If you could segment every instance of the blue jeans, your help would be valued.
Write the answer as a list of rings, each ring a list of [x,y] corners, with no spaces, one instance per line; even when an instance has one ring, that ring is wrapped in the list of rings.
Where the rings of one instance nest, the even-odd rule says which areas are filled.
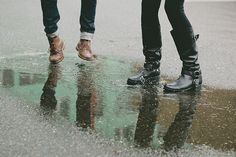
[[[43,13],[43,23],[45,27],[44,31],[45,29],[46,34],[51,34],[57,31],[58,28],[57,23],[60,19],[60,15],[57,6],[57,0],[41,0],[41,5]],[[95,28],[94,22],[95,20],[96,8],[97,0],[81,0],[81,7],[80,24],[81,26],[80,31],[94,34]]]

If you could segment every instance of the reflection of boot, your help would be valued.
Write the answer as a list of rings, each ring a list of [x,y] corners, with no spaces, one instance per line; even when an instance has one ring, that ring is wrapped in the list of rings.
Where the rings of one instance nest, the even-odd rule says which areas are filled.
[[[60,69],[59,65],[54,65],[50,64],[49,69],[49,73],[48,78],[43,88],[43,92],[40,99],[40,105],[45,109],[52,110],[56,108],[57,101],[55,95],[55,89],[57,85],[57,82],[59,78],[60,74]]]
[[[184,94],[178,95],[179,101],[179,111],[176,115],[174,121],[169,128],[166,134],[163,138],[164,142],[164,146],[165,150],[169,151],[173,149],[180,148],[182,147],[187,139],[189,131],[189,130],[191,127],[194,113],[195,113],[197,102],[197,98],[195,93],[191,93],[191,95],[188,95]]]
[[[136,126],[135,135],[134,139],[136,144],[140,147],[149,147],[151,143],[153,136],[155,128],[156,121],[157,115],[157,109],[159,102],[158,104],[157,93],[157,89],[155,89],[151,87],[147,87],[144,91],[142,99],[142,103],[139,109],[139,114]]]
[[[144,48],[143,52],[145,57],[145,59],[144,68],[142,72],[137,75],[133,76],[128,78],[127,83],[128,85],[132,85],[141,84],[150,83],[154,82],[154,83],[159,81],[160,72],[159,67],[160,67],[161,53],[161,48],[151,48],[153,49],[148,48]]]
[[[172,29],[171,33],[178,51],[180,58],[183,63],[183,65],[181,75],[177,80],[172,83],[166,84],[164,87],[165,91],[174,92],[189,90],[195,89],[201,86],[202,82],[202,77],[200,67],[198,61],[198,53],[196,43],[197,38],[198,40],[199,35],[194,36],[193,31],[191,31],[184,33],[178,33],[177,31],[173,30]]]

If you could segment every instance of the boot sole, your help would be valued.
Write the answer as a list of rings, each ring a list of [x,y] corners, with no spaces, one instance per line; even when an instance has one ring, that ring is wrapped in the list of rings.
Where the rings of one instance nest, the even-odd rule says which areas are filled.
[[[167,93],[175,93],[182,92],[193,91],[197,91],[201,90],[201,85],[200,83],[197,87],[193,85],[190,86],[190,87],[182,89],[174,89],[166,88],[168,87],[164,86],[164,92]]]
[[[156,77],[152,77],[145,80],[145,78],[143,82],[141,81],[134,81],[130,79],[127,80],[127,84],[130,85],[141,85],[148,84],[153,85],[151,84],[155,85],[153,84],[158,84],[159,82],[160,77],[158,76],[154,76]]]

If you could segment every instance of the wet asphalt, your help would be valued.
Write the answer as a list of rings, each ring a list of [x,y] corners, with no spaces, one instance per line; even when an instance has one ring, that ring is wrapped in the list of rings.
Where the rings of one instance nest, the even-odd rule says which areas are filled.
[[[186,2],[186,11],[194,27],[195,32],[201,34],[198,42],[200,62],[204,80],[204,84],[200,92],[195,92],[172,94],[163,93],[162,86],[165,82],[172,80],[179,75],[181,64],[169,33],[171,29],[163,8],[160,10],[163,38],[163,55],[161,65],[162,78],[159,85],[153,86],[126,86],[126,79],[141,69],[144,60],[141,51],[140,10],[140,1],[110,0],[98,1],[96,24],[96,32],[93,44],[94,51],[99,56],[95,62],[86,62],[81,60],[76,56],[75,47],[79,38],[79,26],[78,22],[80,1],[65,2],[60,0],[59,5],[61,16],[61,20],[59,25],[61,34],[66,43],[65,60],[57,66],[49,64],[47,50],[48,44],[43,32],[41,12],[39,0],[27,0],[17,3],[12,0],[2,0],[0,19],[0,138],[0,157],[15,156],[220,156],[236,156],[235,116],[236,92],[235,52],[236,46],[236,19],[236,2]]]

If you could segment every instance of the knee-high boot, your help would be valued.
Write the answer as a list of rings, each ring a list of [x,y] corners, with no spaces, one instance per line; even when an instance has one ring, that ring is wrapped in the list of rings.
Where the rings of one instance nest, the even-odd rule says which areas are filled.
[[[198,62],[198,52],[196,44],[196,41],[199,37],[199,35],[194,35],[193,31],[186,32],[182,33],[173,30],[172,29],[171,34],[173,38],[177,49],[181,60],[183,64],[181,75],[177,80],[171,83],[165,85],[164,88],[165,91],[173,92],[177,92],[189,90],[197,89],[201,86],[202,82],[202,77],[199,63]]]
[[[143,70],[137,75],[133,76],[128,78],[127,83],[129,85],[143,84],[150,83],[156,83],[159,81],[160,73],[160,69],[161,52],[161,48],[145,48],[144,46],[143,53],[145,57],[145,61]]]

